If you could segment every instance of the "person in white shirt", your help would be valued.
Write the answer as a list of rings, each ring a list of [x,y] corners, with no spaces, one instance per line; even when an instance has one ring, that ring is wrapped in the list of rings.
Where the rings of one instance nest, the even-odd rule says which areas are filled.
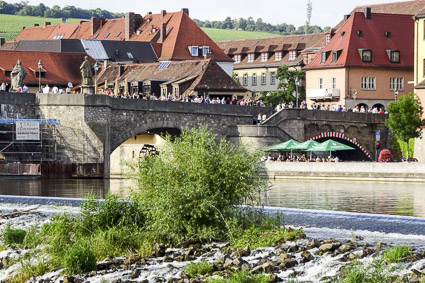
[[[48,84],[46,84],[46,85],[43,89],[43,93],[50,93],[50,88]]]
[[[59,90],[57,86],[56,85],[52,88],[52,92],[56,94],[60,91]]]

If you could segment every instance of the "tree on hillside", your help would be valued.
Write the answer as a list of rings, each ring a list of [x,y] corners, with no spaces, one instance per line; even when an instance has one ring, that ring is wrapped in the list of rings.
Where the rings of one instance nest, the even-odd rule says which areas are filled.
[[[419,100],[415,94],[409,93],[410,94],[402,95],[397,102],[392,102],[388,105],[387,109],[389,113],[389,117],[386,121],[385,124],[398,139],[403,142],[403,157],[405,156],[404,151],[404,144],[410,140],[408,139],[421,137],[421,127],[425,125],[425,121],[422,120],[423,108],[420,104]]]
[[[229,17],[227,17],[224,21],[221,26],[222,29],[234,29],[233,20]]]

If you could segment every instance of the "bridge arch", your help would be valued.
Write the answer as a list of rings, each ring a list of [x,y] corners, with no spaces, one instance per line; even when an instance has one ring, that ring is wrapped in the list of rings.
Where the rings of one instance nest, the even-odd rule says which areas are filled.
[[[353,145],[362,152],[363,152],[365,156],[371,160],[371,154],[362,146],[357,142],[350,138],[346,137],[343,133],[337,132],[324,132],[310,139],[315,140],[324,139],[335,138],[340,139],[346,141],[350,144]]]

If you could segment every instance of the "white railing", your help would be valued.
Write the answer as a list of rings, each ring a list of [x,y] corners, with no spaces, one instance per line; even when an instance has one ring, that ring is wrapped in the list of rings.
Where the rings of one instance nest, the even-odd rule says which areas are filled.
[[[340,96],[340,89],[334,88],[336,89],[330,88],[325,88],[321,89],[307,89],[307,92],[306,97],[309,99],[326,99],[339,98]]]

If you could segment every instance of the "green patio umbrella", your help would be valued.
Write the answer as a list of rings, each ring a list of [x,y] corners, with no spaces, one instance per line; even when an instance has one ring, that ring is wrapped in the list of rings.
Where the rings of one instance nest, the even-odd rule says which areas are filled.
[[[338,142],[331,139],[328,140],[306,150],[309,151],[329,151],[331,156],[331,152],[333,151],[350,150],[355,150],[355,148],[349,146]]]
[[[302,143],[297,144],[294,148],[294,149],[299,150],[307,150],[312,147],[315,146],[319,145],[320,143],[314,140],[309,140],[307,141],[306,141]]]
[[[299,143],[298,141],[291,139],[287,141],[286,142],[275,145],[267,148],[267,151],[292,151],[296,145],[300,144]]]

